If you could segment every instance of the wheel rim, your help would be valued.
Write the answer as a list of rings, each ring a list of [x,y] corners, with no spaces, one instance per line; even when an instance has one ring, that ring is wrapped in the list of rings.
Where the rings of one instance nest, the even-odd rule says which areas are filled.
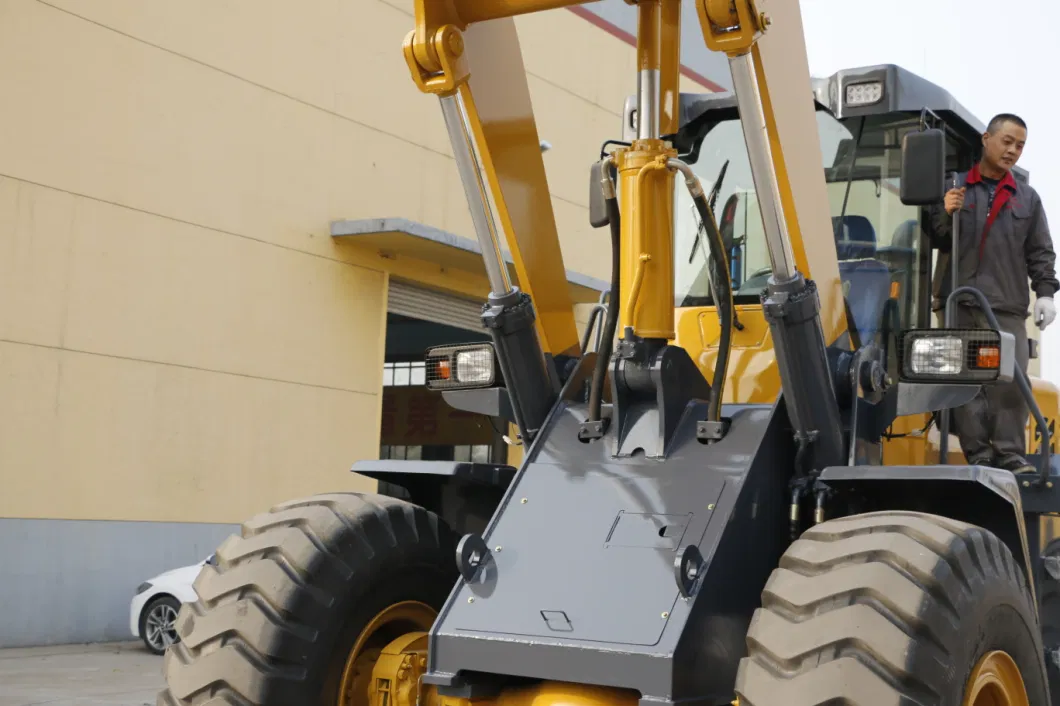
[[[963,706],[1029,706],[1028,698],[1020,670],[1010,656],[1005,651],[992,651],[982,657],[973,670],[967,683]]]
[[[382,649],[394,639],[404,633],[415,631],[429,631],[438,613],[426,604],[414,600],[394,604],[377,614],[359,634],[346,658],[337,699],[337,706],[369,706],[368,695],[372,671]]]
[[[167,603],[160,603],[152,608],[145,621],[145,631],[148,642],[155,650],[164,651],[178,641],[175,623],[177,616],[177,610]]]

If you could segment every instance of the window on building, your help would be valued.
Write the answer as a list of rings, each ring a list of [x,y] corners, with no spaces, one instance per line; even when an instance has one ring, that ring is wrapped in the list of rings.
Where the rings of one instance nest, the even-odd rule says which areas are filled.
[[[493,463],[493,448],[489,445],[456,445],[458,446],[428,447],[426,455],[428,460],[451,460],[459,462]],[[380,450],[380,459],[401,460],[425,460],[425,450],[423,446],[415,445],[381,445]]]
[[[409,446],[403,445],[382,445],[380,455],[380,459],[407,460],[421,460],[423,447],[418,445],[413,445]]]
[[[425,385],[425,363],[421,361],[404,362],[384,362],[383,379],[383,386],[420,386]]]

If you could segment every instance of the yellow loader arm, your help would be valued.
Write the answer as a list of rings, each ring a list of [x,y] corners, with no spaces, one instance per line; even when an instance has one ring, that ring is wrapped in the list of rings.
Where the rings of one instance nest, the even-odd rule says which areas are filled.
[[[423,91],[439,97],[485,261],[492,292],[500,294],[512,289],[500,253],[504,237],[511,253],[521,289],[531,296],[536,307],[538,335],[545,354],[575,353],[579,344],[544,166],[513,15],[576,4],[557,0],[487,2],[482,0],[416,0],[416,29],[405,38],[404,53],[416,85]]]
[[[494,293],[500,294],[512,288],[498,255],[504,241],[512,254],[520,288],[532,297],[537,315],[537,331],[544,354],[574,354],[578,345],[571,302],[564,286],[564,266],[513,16],[583,4],[582,0],[416,0],[416,28],[405,38],[404,54],[417,87],[439,96]],[[819,141],[809,93],[810,80],[798,3],[700,0],[697,14],[708,48],[728,54],[738,96],[750,108],[743,121],[754,166],[771,253],[777,252],[776,266],[783,275],[797,270],[818,284],[825,339],[833,342],[846,328],[825,190],[820,171]],[[665,155],[677,156],[661,138],[678,130],[681,0],[626,0],[638,6],[638,80],[640,139],[625,156],[620,200],[628,214],[622,227],[622,327],[632,325],[637,334],[673,339],[673,168],[636,180],[642,166]],[[650,214],[650,222],[633,216],[633,211]],[[654,186],[640,198],[635,195],[651,182]]]

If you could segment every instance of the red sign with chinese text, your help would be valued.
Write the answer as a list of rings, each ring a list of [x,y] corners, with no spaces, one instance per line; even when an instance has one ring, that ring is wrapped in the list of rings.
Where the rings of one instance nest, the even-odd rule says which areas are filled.
[[[480,445],[492,443],[494,431],[487,416],[454,409],[446,403],[439,392],[432,392],[421,386],[388,386],[383,388],[382,405],[381,445],[441,445],[445,446]]]

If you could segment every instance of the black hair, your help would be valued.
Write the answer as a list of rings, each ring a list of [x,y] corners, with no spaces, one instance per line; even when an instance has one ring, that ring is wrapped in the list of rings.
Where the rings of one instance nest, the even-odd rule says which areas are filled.
[[[993,134],[997,132],[1005,122],[1011,122],[1027,130],[1027,126],[1025,121],[1017,115],[1009,113],[1002,113],[993,117],[990,121],[987,128],[988,134]]]

